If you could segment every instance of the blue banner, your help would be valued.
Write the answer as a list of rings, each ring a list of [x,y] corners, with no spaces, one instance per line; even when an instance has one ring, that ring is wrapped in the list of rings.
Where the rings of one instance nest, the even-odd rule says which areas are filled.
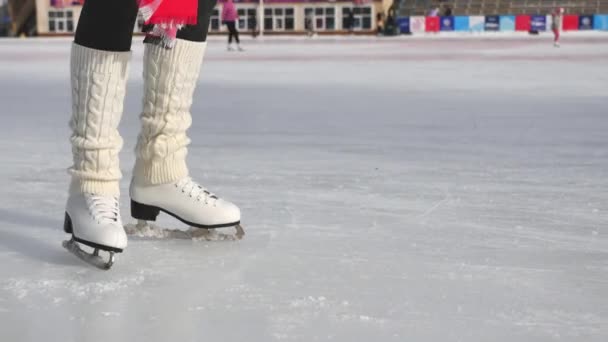
[[[547,19],[545,15],[532,15],[531,18],[531,30],[541,31],[545,31],[547,30],[546,21]]]
[[[515,16],[509,15],[503,15],[505,16],[500,16],[499,21],[499,25],[500,31],[515,31]]]
[[[440,19],[440,31],[454,31],[454,17],[450,16],[442,16]]]
[[[595,15],[594,17],[593,26],[595,30],[608,30],[608,15]]]
[[[591,15],[580,15],[579,18],[579,30],[592,30],[594,25],[593,24],[593,20],[595,18]]]
[[[499,21],[500,21],[499,16],[495,15],[491,15],[489,16],[485,16],[485,31],[498,31],[500,27]]]
[[[455,16],[454,19],[454,27],[455,31],[468,31],[470,30],[469,25],[469,17],[467,16]]]
[[[397,20],[397,25],[399,29],[400,33],[410,33],[410,17],[398,17]]]

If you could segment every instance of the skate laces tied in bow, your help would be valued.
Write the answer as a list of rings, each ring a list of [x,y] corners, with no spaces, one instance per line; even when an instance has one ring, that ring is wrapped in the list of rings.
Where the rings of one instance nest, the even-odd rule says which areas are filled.
[[[186,25],[197,25],[198,0],[139,0],[139,12],[143,19],[146,25],[152,25],[152,29],[146,34],[155,38],[159,38],[161,45],[167,48],[172,48],[175,44],[177,33],[179,29]]]
[[[107,197],[90,194],[85,194],[85,198],[87,202],[87,205],[92,215],[98,223],[109,220],[115,222],[119,221],[119,203],[117,198],[106,196]]]
[[[204,199],[205,204],[208,204],[210,198],[214,202],[219,199],[216,195],[210,192],[205,188],[200,185],[194,181],[189,177],[188,177],[181,180],[174,185],[182,191],[182,192],[187,194],[191,197],[196,198],[197,201],[200,201]]]

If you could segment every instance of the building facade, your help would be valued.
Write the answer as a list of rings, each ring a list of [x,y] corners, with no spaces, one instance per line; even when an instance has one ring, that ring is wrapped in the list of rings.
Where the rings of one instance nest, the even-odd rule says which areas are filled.
[[[84,0],[36,0],[36,7],[37,29],[39,35],[74,33]]]
[[[353,30],[357,32],[368,33],[374,32],[376,24],[376,14],[385,13],[393,0],[266,0],[262,3],[257,0],[234,0],[239,16],[238,28],[242,31],[259,31],[263,22],[264,34],[274,34],[305,33],[307,27],[305,23],[307,19],[312,23],[314,31],[320,33],[339,33],[347,30],[348,16],[349,10],[354,12]],[[38,35],[57,35],[74,33],[84,0],[36,0]],[[210,23],[210,33],[218,33],[227,31],[226,26],[221,24],[221,9],[222,5],[220,0],[213,12]],[[143,23],[140,19],[133,32],[139,32]]]
[[[8,11],[8,4],[7,0],[0,0],[0,37],[8,35],[10,27],[10,19]]]

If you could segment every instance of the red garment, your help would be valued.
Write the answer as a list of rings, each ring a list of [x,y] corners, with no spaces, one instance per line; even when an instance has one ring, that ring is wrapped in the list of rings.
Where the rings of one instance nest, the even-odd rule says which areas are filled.
[[[144,15],[147,24],[163,24],[186,25],[195,25],[197,22],[197,18],[198,0],[140,0],[140,9]],[[144,14],[145,8],[149,9],[148,15]]]
[[[559,29],[555,28],[553,29],[554,37],[554,42],[558,42],[560,37],[560,33]]]
[[[222,21],[227,22],[236,22],[238,19],[238,14],[235,6],[233,2],[229,1],[223,4],[222,13]]]
[[[153,25],[153,27],[148,33],[149,36],[161,38],[163,46],[170,48],[175,44],[177,32],[184,25],[197,25],[198,0],[139,0],[139,10],[147,25]]]

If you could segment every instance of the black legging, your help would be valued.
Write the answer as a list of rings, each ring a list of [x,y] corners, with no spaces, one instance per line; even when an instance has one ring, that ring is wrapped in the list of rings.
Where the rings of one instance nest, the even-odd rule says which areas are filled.
[[[236,22],[232,21],[227,21],[226,24],[229,31],[229,37],[228,41],[230,45],[232,42],[233,36],[235,40],[238,45],[240,43],[239,39],[239,35],[237,30],[236,27]]]
[[[137,0],[86,0],[80,16],[75,36],[75,44],[99,50],[123,52],[130,51],[135,23],[138,9]],[[177,38],[197,42],[204,42],[207,36],[210,16],[218,0],[199,0],[197,25],[187,25],[178,32]]]

